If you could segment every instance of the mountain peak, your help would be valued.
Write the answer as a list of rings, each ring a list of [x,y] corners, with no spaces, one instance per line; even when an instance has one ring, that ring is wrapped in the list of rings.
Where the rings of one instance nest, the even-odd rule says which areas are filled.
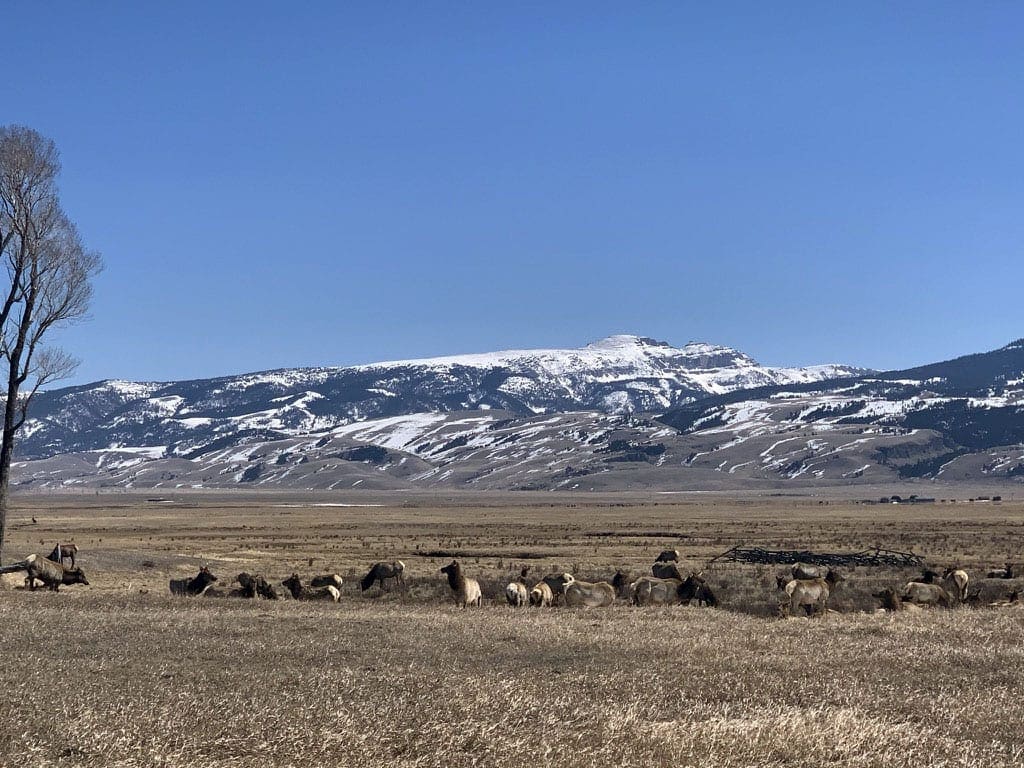
[[[597,340],[586,345],[586,349],[616,349],[638,347],[655,347],[667,349],[673,349],[672,345],[666,342],[647,337],[629,334],[616,334]]]

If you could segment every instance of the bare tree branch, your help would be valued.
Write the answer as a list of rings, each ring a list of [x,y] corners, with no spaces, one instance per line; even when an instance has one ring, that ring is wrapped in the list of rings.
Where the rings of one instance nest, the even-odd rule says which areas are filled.
[[[33,397],[45,386],[72,373],[78,362],[62,350],[42,346],[43,341],[52,331],[85,318],[92,295],[91,279],[101,270],[101,256],[84,248],[77,230],[60,205],[56,179],[61,166],[54,142],[21,125],[0,127],[0,258],[9,282],[0,285],[0,384],[6,385],[0,394],[4,407],[0,431],[0,553],[3,545],[11,464],[17,431],[25,424]]]

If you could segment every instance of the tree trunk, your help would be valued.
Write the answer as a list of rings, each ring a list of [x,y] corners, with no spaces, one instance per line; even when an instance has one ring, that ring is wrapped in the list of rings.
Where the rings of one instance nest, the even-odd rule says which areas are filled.
[[[8,388],[8,397],[6,402],[4,424],[0,441],[0,565],[3,561],[3,548],[4,544],[9,496],[10,473],[15,439],[17,416],[16,412],[18,387],[16,382],[11,382]]]

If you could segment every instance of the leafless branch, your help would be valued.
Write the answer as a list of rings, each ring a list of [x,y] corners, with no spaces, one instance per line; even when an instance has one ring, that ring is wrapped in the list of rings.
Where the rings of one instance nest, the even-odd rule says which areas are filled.
[[[91,279],[102,269],[99,255],[84,248],[77,229],[61,208],[56,181],[61,166],[55,144],[29,128],[18,126],[0,127],[0,259],[9,282],[0,284],[0,377],[3,418],[0,428],[0,549],[3,542],[7,493],[15,435],[27,418],[30,404],[39,390],[73,372],[78,362],[62,350],[41,346],[52,330],[85,318],[92,295]]]

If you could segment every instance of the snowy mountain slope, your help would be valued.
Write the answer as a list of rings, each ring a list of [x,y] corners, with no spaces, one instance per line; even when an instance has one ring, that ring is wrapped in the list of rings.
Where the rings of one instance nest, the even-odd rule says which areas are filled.
[[[574,490],[716,488],[768,480],[778,484],[848,479],[885,480],[896,476],[894,470],[878,467],[852,475],[869,460],[867,454],[900,439],[881,430],[867,437],[858,428],[823,436],[813,428],[790,434],[783,445],[757,434],[743,440],[732,434],[709,442],[706,436],[682,435],[656,420],[586,412],[521,417],[500,411],[472,411],[448,414],[422,413],[343,425],[319,435],[270,440],[251,440],[186,457],[166,455],[162,449],[113,449],[83,452],[17,463],[13,480],[20,488],[97,487],[136,488],[245,487],[323,489],[463,488],[467,489]],[[794,462],[812,453],[820,459],[828,454],[831,445],[835,456],[824,469],[818,465],[798,472]],[[748,460],[752,450],[761,454],[756,463]]]
[[[812,428],[822,433],[860,429],[908,438],[900,449],[880,447],[871,460],[906,477],[940,477],[944,479],[964,479],[968,477],[1018,477],[1024,474],[1024,466],[1018,471],[1015,446],[1024,444],[1024,343],[1015,342],[1000,349],[926,366],[847,379],[729,393],[689,404],[664,414],[661,420],[685,433],[715,441],[715,435],[724,436],[732,447],[754,439]],[[796,464],[794,472],[813,471]]]
[[[281,439],[317,433],[354,422],[420,413],[495,409],[522,417],[536,414],[594,410],[606,413],[656,412],[708,396],[756,386],[790,384],[855,375],[863,371],[838,365],[803,368],[767,368],[732,348],[691,343],[681,348],[638,336],[614,336],[575,350],[530,350],[382,363],[344,368],[290,369],[203,380],[159,383],[112,381],[40,393],[18,447],[19,458],[33,459],[119,447],[163,447],[168,456],[191,458],[207,451],[248,441]]]
[[[152,488],[189,487],[563,489],[714,489],[892,482],[912,478],[1024,482],[1024,343],[918,368],[881,373],[831,366],[808,369],[765,369],[735,350],[694,343],[680,349],[640,337],[613,337],[580,349],[507,352],[340,368],[295,369],[166,384],[110,381],[43,394],[25,433],[13,481],[22,488],[91,487]]]
[[[941,434],[928,430],[907,430],[881,426],[801,423],[791,417],[791,403],[769,401],[736,409],[728,420],[693,433],[681,433],[653,419],[584,412],[523,417],[500,411],[413,414],[342,425],[320,434],[271,440],[252,438],[185,456],[168,456],[163,448],[97,450],[17,463],[13,481],[20,488],[101,487],[128,488],[205,488],[384,489],[433,488],[495,490],[719,489],[827,484],[888,483],[901,479],[900,462],[910,457],[939,457],[946,451]],[[999,457],[972,457],[983,464],[1004,466],[1009,472],[1024,460],[1024,448]],[[962,479],[963,472],[951,472],[948,479]],[[1000,476],[975,473],[975,478]]]

